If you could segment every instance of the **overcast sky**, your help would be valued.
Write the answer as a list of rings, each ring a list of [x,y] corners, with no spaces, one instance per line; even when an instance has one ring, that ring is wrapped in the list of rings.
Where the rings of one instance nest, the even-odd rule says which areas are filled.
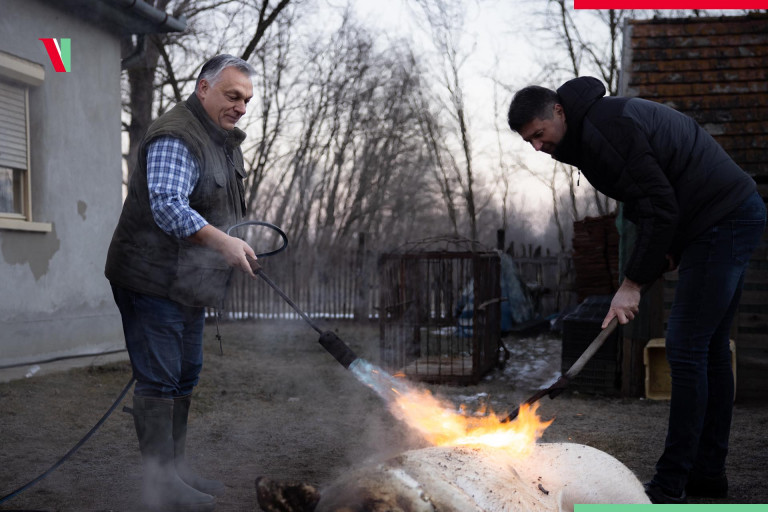
[[[551,156],[536,153],[506,127],[505,113],[512,92],[497,89],[502,108],[498,119],[494,119],[494,79],[514,89],[527,85],[540,70],[536,64],[541,52],[530,40],[542,36],[534,30],[536,12],[546,6],[546,0],[481,0],[480,2],[468,1],[462,45],[471,55],[462,68],[468,108],[471,112],[474,151],[481,170],[483,159],[488,159],[488,165],[496,166],[498,161],[496,150],[498,144],[494,124],[498,124],[502,131],[502,143],[507,148],[522,154],[530,167],[547,172],[552,168]],[[360,20],[371,26],[384,29],[384,37],[406,37],[423,42],[424,49],[430,46],[429,36],[417,23],[405,0],[393,0],[385,3],[380,0],[352,0]],[[525,190],[526,207],[535,211],[541,208],[551,209],[551,196],[549,190],[528,175],[517,173],[514,180],[517,190]]]

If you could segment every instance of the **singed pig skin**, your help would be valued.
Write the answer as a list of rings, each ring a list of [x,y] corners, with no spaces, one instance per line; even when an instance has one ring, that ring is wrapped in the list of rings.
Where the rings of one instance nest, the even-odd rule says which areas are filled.
[[[573,511],[574,504],[624,503],[649,503],[641,483],[629,469],[616,459],[604,452],[581,444],[563,443],[538,443],[528,457],[520,458],[489,448],[451,447],[432,447],[405,452],[382,462],[367,464],[352,469],[323,489],[314,512],[558,512]],[[313,508],[279,509],[264,508],[269,511],[304,512]]]
[[[629,469],[616,459],[602,451],[584,445],[568,443],[538,443],[532,454],[523,459],[515,458],[493,449],[460,447],[433,447],[406,452],[384,462],[352,470],[323,491],[315,512],[491,512],[514,511],[572,511],[576,503],[649,503],[641,483]]]
[[[384,462],[350,472],[323,491],[316,512],[384,512],[487,512],[507,510],[556,510],[554,495],[546,495],[536,487],[535,483],[528,484],[505,459],[490,451],[486,452],[469,448],[450,448],[433,447],[424,449],[406,452]]]

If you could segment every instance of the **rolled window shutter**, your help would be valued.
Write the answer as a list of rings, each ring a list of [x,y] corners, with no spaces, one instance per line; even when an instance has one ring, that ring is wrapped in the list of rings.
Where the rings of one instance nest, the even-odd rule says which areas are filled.
[[[0,167],[26,170],[28,165],[27,128],[26,89],[0,81]]]

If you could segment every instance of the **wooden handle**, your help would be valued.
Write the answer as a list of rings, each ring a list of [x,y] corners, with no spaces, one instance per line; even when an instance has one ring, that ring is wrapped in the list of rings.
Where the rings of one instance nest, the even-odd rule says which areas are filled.
[[[571,379],[577,375],[600,348],[606,340],[613,332],[616,328],[618,324],[618,318],[614,317],[607,326],[603,329],[582,354],[567,371],[564,375],[569,379]]]

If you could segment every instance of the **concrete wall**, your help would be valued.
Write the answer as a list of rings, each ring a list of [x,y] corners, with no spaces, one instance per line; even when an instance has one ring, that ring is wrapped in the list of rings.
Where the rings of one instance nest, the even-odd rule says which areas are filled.
[[[0,368],[18,364],[31,364],[46,359],[122,349],[124,345],[119,315],[103,272],[107,248],[121,208],[120,69],[120,48],[117,36],[37,0],[3,0],[0,21],[0,50],[45,66],[45,79],[42,85],[29,89],[29,111],[33,217],[35,221],[51,223],[49,234],[0,229]],[[55,73],[40,38],[71,38],[71,73]]]

